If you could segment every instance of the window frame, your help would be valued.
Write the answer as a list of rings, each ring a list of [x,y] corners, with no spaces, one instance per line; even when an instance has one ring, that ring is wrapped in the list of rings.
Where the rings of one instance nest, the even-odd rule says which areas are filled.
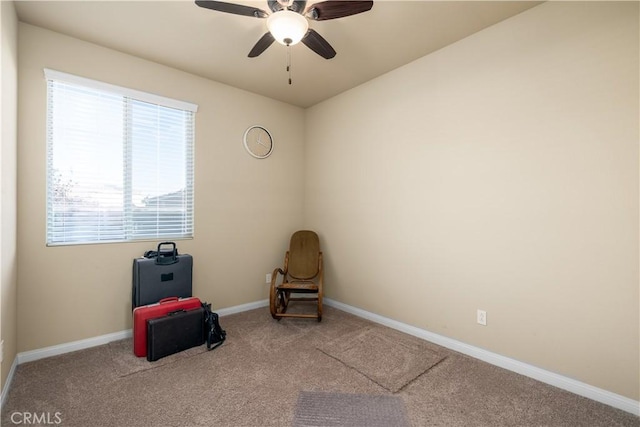
[[[71,74],[45,68],[44,73],[47,89],[46,126],[47,130],[46,143],[47,158],[45,171],[46,185],[45,221],[46,219],[45,242],[47,247],[94,244],[123,243],[172,239],[176,240],[185,239],[192,239],[194,234],[195,186],[195,114],[198,109],[198,105],[193,103],[174,99],[138,90],[115,85]],[[185,188],[188,193],[187,211],[190,218],[189,230],[187,234],[178,235],[169,233],[162,235],[156,222],[156,234],[155,238],[149,235],[136,238],[131,230],[131,218],[126,217],[127,212],[132,213],[132,200],[127,199],[131,194],[133,167],[131,163],[131,156],[132,144],[127,133],[132,124],[128,119],[122,123],[123,129],[122,153],[126,160],[122,167],[122,171],[125,178],[122,185],[122,216],[123,237],[119,239],[102,240],[98,239],[90,239],[79,241],[64,241],[52,239],[54,233],[49,229],[52,218],[53,197],[51,187],[54,181],[52,160],[48,158],[53,155],[53,142],[50,118],[52,113],[51,108],[50,89],[51,81],[60,83],[73,85],[104,92],[123,98],[123,102],[126,106],[136,101],[182,111],[191,114],[184,123],[187,127],[189,136],[184,147],[187,161],[185,173]]]

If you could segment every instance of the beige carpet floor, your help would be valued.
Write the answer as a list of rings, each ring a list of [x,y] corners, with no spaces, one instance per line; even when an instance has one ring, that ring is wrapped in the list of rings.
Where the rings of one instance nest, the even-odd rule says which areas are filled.
[[[24,364],[18,366],[0,418],[3,426],[15,425],[16,413],[47,414],[61,426],[154,426],[292,426],[300,394],[311,392],[343,393],[352,395],[389,396],[402,399],[409,425],[418,426],[640,426],[639,418],[624,412],[397,332],[327,306],[322,323],[303,319],[284,319],[278,323],[271,318],[267,308],[221,317],[221,325],[227,332],[227,343],[210,352],[197,349],[150,367],[145,360],[132,360],[127,340]],[[352,366],[325,352],[340,351],[341,343],[356,337],[366,338],[367,334],[374,336],[378,347],[394,345],[390,337],[397,336],[397,348],[406,347],[403,357],[382,350],[371,366]],[[410,375],[403,368],[397,372],[406,384],[390,381],[392,391],[379,384],[388,380],[399,362],[412,370]],[[423,358],[428,361],[417,370],[412,367],[411,358]],[[359,349],[341,348],[348,356]]]

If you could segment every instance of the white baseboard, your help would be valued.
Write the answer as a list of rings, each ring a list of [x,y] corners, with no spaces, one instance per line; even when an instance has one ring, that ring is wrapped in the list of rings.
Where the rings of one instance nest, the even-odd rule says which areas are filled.
[[[14,376],[18,363],[18,359],[19,358],[15,357],[11,366],[10,370],[6,379],[4,387],[3,386],[0,401],[0,409],[4,407],[4,405],[8,391]]]
[[[105,344],[114,341],[127,338],[132,337],[132,329],[117,332],[90,338],[71,342],[29,351],[18,353],[17,358],[19,364],[25,363],[45,358],[85,349]]]
[[[228,315],[242,312],[264,307],[269,306],[269,299],[265,300],[262,300],[250,303],[240,305],[221,309],[211,310],[216,312],[220,317]]]
[[[628,398],[593,386],[522,362],[440,335],[339,302],[328,298],[324,298],[325,304],[366,319],[434,343],[486,362],[576,394],[625,411],[640,417],[640,402]],[[19,353],[15,358],[2,391],[0,406],[3,405],[14,375],[17,365],[41,359],[105,344],[114,341],[131,337],[133,331],[129,329],[96,337]],[[224,316],[267,306],[269,305],[269,300],[262,300],[251,303],[216,310],[219,316]]]
[[[587,398],[625,411],[640,417],[640,402],[608,391],[528,364],[437,334],[348,305],[328,298],[324,298],[325,304],[366,319],[417,337],[497,366],[537,380]]]

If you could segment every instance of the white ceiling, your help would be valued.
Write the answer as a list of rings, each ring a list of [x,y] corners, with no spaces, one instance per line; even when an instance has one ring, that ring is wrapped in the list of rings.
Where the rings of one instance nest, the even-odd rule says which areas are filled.
[[[191,0],[157,1],[113,1],[15,1],[20,21],[49,29],[233,86],[301,107],[308,107],[437,50],[540,3],[525,1],[412,1],[377,0],[369,12],[328,21],[310,21],[310,26],[323,36],[338,52],[335,58],[326,61],[302,44],[291,47],[293,84],[289,86],[286,68],[286,47],[275,43],[257,58],[248,58],[247,53],[266,31],[266,20],[213,11],[199,7]],[[269,10],[266,1],[241,1],[232,2]]]

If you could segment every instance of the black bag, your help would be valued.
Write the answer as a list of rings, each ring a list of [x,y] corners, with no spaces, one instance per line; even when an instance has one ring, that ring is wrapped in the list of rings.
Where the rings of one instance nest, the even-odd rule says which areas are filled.
[[[219,317],[217,313],[211,311],[211,303],[202,302],[202,307],[204,310],[204,340],[207,344],[207,349],[212,350],[222,345],[226,338],[226,331],[222,329],[219,323]]]

